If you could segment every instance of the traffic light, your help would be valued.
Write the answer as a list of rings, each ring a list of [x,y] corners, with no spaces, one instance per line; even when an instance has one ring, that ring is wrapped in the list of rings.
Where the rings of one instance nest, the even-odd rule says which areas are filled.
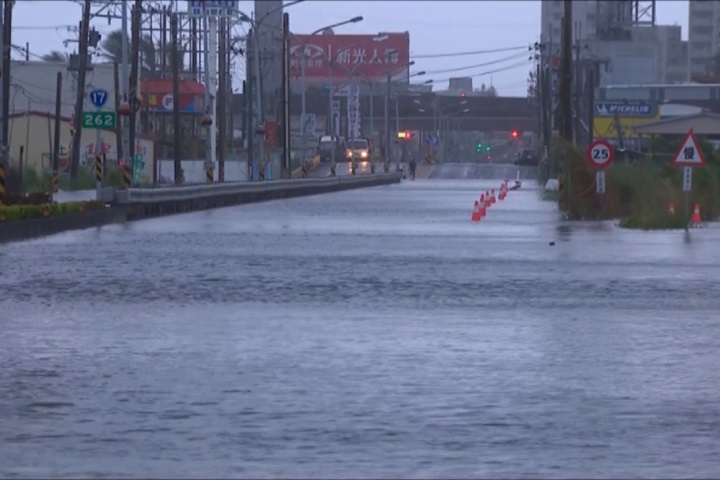
[[[519,134],[517,130],[513,130],[511,134],[513,138],[517,138]]]
[[[491,150],[491,146],[487,146],[486,149],[487,152],[490,152]]]
[[[460,97],[462,98],[466,98],[466,92],[461,92]]]
[[[483,144],[482,143],[478,143],[477,146],[477,152],[481,152],[483,147]]]
[[[412,133],[408,131],[400,131],[398,132],[397,133],[397,138],[399,139],[403,139],[408,140],[412,138]]]

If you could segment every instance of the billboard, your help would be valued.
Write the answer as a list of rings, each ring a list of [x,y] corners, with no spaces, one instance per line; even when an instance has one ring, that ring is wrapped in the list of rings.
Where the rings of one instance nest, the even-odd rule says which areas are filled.
[[[141,108],[151,112],[173,112],[173,106],[172,81],[164,79],[153,79],[141,81]],[[180,82],[180,94],[179,99],[181,113],[204,113],[204,87],[200,84],[191,80],[182,79]]]
[[[409,60],[409,33],[387,33],[368,35],[291,35],[290,62],[291,76],[300,79],[302,71],[302,62],[304,61],[306,82],[337,82],[346,81],[351,77],[377,80],[386,78],[389,70],[393,78],[401,77],[407,72]],[[303,59],[303,45],[305,49],[305,54]]]
[[[655,103],[628,101],[622,102],[604,101],[595,103],[595,114],[593,120],[593,128],[595,138],[615,139],[618,137],[618,125],[622,134],[625,139],[636,138],[638,135],[633,128],[640,125],[660,120],[659,109]]]

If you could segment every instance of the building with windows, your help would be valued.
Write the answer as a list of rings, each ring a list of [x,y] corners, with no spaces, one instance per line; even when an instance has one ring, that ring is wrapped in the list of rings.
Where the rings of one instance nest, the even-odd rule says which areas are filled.
[[[720,2],[704,0],[689,0],[688,33],[689,48],[688,50],[690,75],[706,74],[712,71],[714,66],[714,58],[720,50]]]

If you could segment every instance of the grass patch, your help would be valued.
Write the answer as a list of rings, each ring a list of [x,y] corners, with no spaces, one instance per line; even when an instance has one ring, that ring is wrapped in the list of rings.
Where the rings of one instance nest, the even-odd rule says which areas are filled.
[[[553,149],[554,159],[560,167],[559,179],[561,184],[558,200],[559,206],[569,219],[575,220],[594,219],[620,219],[620,227],[649,230],[656,229],[685,229],[688,220],[684,214],[684,195],[681,190],[682,180],[682,168],[670,165],[670,160],[679,147],[681,138],[655,140],[651,146],[651,153],[641,160],[631,163],[618,162],[606,170],[606,193],[602,197],[596,193],[595,172],[588,164],[585,152],[572,145],[562,144]],[[712,220],[720,216],[720,156],[710,144],[700,141],[708,166],[693,169],[693,188],[689,198],[691,206],[699,204],[703,220]],[[669,214],[669,207],[672,203],[677,214]]]
[[[96,188],[96,182],[94,170],[82,166],[78,171],[78,176],[74,180],[65,175],[61,176],[59,180],[59,189],[66,191],[89,190]],[[50,171],[40,172],[33,169],[26,169],[23,173],[23,191],[30,192],[42,192],[51,191],[52,188],[51,181],[52,176]],[[122,173],[119,168],[111,168],[107,171],[102,185],[106,187],[120,188],[123,186]]]
[[[0,222],[6,222],[32,219],[71,214],[77,214],[105,209],[105,203],[101,201],[89,201],[85,202],[71,202],[55,204],[50,203],[39,205],[26,205],[20,204],[0,207]]]

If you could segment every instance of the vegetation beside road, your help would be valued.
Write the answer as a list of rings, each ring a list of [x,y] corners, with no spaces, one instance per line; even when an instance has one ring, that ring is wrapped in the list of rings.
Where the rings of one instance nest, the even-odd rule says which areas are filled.
[[[680,147],[683,138],[656,138],[651,143],[649,151],[644,158],[629,163],[618,161],[606,170],[606,193],[602,197],[596,193],[595,170],[589,166],[585,151],[569,144],[560,144],[553,146],[550,157],[552,172],[559,172],[561,187],[557,203],[570,220],[619,219],[622,227],[650,230],[659,229],[685,229],[688,223],[684,210],[684,195],[682,191],[682,167],[671,166],[671,161]],[[703,221],[713,220],[720,216],[720,154],[707,142],[699,140],[708,166],[693,168],[693,187],[689,197],[690,215],[694,205],[699,204]],[[670,204],[674,205],[675,213],[670,213]]]
[[[91,190],[96,188],[96,180],[93,169],[85,168],[79,168],[77,179],[73,180],[66,176],[61,176],[59,180],[59,189],[65,191]],[[24,169],[22,181],[24,192],[45,192],[51,189],[51,172],[39,172],[34,169]],[[114,168],[108,170],[102,184],[107,187],[121,188],[123,183],[121,170]]]
[[[77,214],[105,209],[105,203],[101,201],[88,201],[84,202],[71,202],[56,204],[52,203],[34,204],[17,204],[6,206],[0,206],[0,222],[8,222],[41,218],[45,218],[53,216],[73,214]]]

